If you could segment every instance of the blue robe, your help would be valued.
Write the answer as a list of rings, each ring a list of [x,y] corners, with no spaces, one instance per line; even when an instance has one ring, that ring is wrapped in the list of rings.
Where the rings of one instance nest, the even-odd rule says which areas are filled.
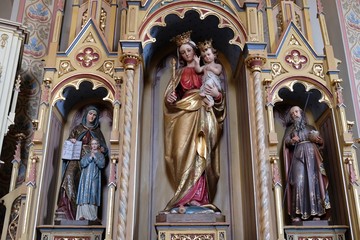
[[[100,206],[101,194],[101,171],[105,166],[105,158],[103,154],[99,152],[95,153],[95,158],[91,158],[91,153],[86,154],[80,161],[81,169],[81,174],[79,186],[77,196],[77,204],[80,205],[86,204]]]

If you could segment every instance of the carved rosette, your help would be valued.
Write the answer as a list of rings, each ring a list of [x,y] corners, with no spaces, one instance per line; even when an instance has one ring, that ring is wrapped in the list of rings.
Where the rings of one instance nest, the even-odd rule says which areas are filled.
[[[92,66],[99,60],[100,56],[93,48],[89,47],[87,47],[81,52],[76,55],[76,59],[80,64],[82,66],[86,68],[88,68]]]
[[[295,50],[294,48],[289,54],[285,56],[285,61],[295,69],[298,70],[302,69],[304,65],[308,62],[308,58],[304,55],[301,54],[299,50]]]

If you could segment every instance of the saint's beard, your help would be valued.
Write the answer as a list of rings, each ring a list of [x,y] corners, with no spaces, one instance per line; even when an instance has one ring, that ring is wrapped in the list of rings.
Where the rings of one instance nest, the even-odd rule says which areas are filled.
[[[300,131],[304,129],[305,127],[305,123],[302,119],[301,117],[298,117],[293,120],[294,123],[294,127],[296,131]]]

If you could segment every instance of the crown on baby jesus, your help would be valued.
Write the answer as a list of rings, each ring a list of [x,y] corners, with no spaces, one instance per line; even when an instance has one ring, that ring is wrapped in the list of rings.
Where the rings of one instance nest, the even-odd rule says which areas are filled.
[[[190,36],[192,31],[191,30],[186,32],[185,32],[176,36],[171,39],[172,42],[175,42],[178,47],[179,47],[184,44],[190,42],[191,40]]]
[[[201,52],[205,52],[208,48],[212,48],[212,39],[208,40],[203,41],[205,42],[199,42],[198,44],[198,48],[199,48]]]

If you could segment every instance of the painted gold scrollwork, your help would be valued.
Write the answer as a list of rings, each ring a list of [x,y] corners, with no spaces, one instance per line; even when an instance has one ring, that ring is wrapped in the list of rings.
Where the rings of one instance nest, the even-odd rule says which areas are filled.
[[[83,28],[85,24],[88,19],[88,10],[87,9],[83,12],[82,17],[81,29],[82,28]]]
[[[298,41],[295,37],[296,36],[292,35],[289,42],[289,45],[300,45]]]
[[[300,31],[302,30],[301,23],[301,19],[299,14],[297,13],[295,13],[296,26],[298,27]]]
[[[281,64],[279,63],[271,63],[271,74],[273,79],[282,74],[286,72],[283,68]]]
[[[159,235],[160,236],[160,240],[165,240],[166,235],[165,232],[160,232]]]
[[[19,215],[21,204],[21,197],[18,197],[13,203],[10,216],[10,223],[8,227],[8,232],[7,236],[10,237],[6,239],[16,239],[16,235],[18,227],[19,219]]]
[[[1,48],[4,48],[6,46],[7,42],[7,41],[9,37],[7,34],[3,34],[1,35],[0,44]]]
[[[226,239],[225,235],[226,236],[225,232],[223,231],[222,230],[219,234],[219,240],[225,240]]]
[[[320,64],[317,63],[313,65],[312,69],[312,73],[315,75],[319,77],[324,78],[324,71],[323,66],[324,65]]]
[[[185,234],[171,234],[170,239],[173,240],[214,240],[215,238],[214,234],[189,234],[183,233]]]
[[[86,38],[85,39],[83,43],[96,43],[96,42],[91,32],[90,32]]]
[[[59,66],[58,77],[62,77],[64,75],[68,73],[76,70],[72,65],[70,61],[68,60],[62,60],[64,61],[60,61]]]
[[[101,66],[101,67],[97,69],[97,70],[102,72],[110,76],[111,77],[113,77],[114,73],[114,61],[106,60],[108,61],[104,61],[104,62]]]
[[[105,32],[106,22],[107,14],[105,10],[104,9],[104,8],[101,9],[100,18],[100,29],[104,34]]]
[[[282,15],[282,11],[279,11],[279,12],[276,16],[277,27],[278,31],[278,35],[280,36],[283,30],[283,22]]]

